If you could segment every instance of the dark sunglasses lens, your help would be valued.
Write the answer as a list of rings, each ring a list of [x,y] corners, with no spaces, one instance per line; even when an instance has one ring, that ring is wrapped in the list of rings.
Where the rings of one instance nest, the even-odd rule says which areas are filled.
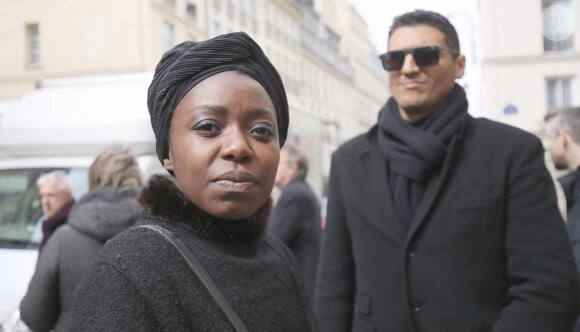
[[[438,65],[440,56],[440,49],[435,47],[423,47],[415,49],[413,56],[416,64],[420,67],[426,67]]]
[[[402,51],[395,51],[391,52],[388,52],[381,57],[384,69],[388,71],[396,71],[401,69],[404,63],[405,55],[406,54]]]

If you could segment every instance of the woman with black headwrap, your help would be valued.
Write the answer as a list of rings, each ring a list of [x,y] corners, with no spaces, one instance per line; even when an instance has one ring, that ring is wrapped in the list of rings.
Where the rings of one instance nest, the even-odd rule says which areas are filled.
[[[157,67],[148,94],[148,106],[156,139],[157,155],[172,178],[158,176],[150,180],[139,198],[146,210],[139,226],[124,232],[107,243],[77,290],[73,317],[74,331],[234,331],[278,331],[313,331],[316,327],[292,255],[284,245],[263,232],[272,203],[270,195],[274,183],[280,148],[285,142],[288,126],[288,104],[280,76],[260,48],[247,34],[241,32],[222,35],[202,42],[183,42],[164,55]],[[169,232],[168,238],[177,239],[207,272],[207,277],[198,277],[178,249],[159,232],[159,225]],[[223,296],[221,300],[203,285],[207,278]]]

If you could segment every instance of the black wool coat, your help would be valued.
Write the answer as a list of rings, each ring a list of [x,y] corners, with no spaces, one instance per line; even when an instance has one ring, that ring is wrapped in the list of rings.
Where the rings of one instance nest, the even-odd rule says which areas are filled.
[[[320,204],[315,194],[311,188],[306,182],[304,176],[297,176],[289,182],[282,191],[268,222],[268,228],[269,232],[277,237],[291,250],[295,257],[305,285],[309,299],[313,299],[315,280],[318,263],[318,260],[321,232]]]
[[[387,178],[387,161],[377,145],[377,126],[341,146],[333,155],[329,184],[327,225],[324,231],[320,267],[315,298],[315,309],[321,331],[446,332],[516,332],[563,332],[570,331],[578,312],[578,290],[574,260],[564,224],[557,208],[554,186],[544,163],[543,147],[537,138],[521,130],[485,119],[470,118],[463,134],[452,139],[443,167],[430,181],[408,232],[404,231],[396,216]]]
[[[567,206],[567,227],[574,254],[576,261],[577,268],[580,275],[580,168],[558,179],[565,194]]]

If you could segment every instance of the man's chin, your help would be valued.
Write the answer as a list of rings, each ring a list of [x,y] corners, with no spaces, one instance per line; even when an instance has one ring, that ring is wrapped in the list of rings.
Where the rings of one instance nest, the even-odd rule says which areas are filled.
[[[554,162],[555,169],[558,170],[567,170],[568,168],[569,167],[565,164],[560,162]]]
[[[401,116],[405,120],[412,122],[420,120],[424,118],[432,113],[432,110],[427,109],[424,104],[409,104],[409,105],[405,107],[401,107],[403,111],[406,114],[401,114]]]

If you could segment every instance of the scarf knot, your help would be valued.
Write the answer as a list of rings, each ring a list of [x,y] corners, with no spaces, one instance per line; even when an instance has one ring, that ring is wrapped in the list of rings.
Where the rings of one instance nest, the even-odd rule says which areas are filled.
[[[413,123],[409,123],[401,118],[396,101],[391,97],[379,113],[378,122],[378,144],[387,159],[389,167],[389,183],[399,217],[406,227],[408,226],[423,195],[425,187],[432,175],[439,171],[447,154],[447,147],[453,136],[460,133],[468,115],[467,110],[468,104],[465,92],[461,86],[455,84],[453,90],[441,105],[430,115],[426,118]]]

